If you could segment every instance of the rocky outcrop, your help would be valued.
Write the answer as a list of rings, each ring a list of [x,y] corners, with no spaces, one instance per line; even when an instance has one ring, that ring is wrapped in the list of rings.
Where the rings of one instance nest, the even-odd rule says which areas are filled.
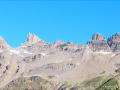
[[[108,39],[107,41],[113,52],[114,51],[120,51],[120,33],[117,33],[113,35],[109,38]]]
[[[32,44],[39,42],[45,42],[39,38],[39,37],[32,33],[29,33],[25,41],[25,43]]]
[[[85,49],[86,45],[80,44],[75,44],[71,42],[65,42],[61,41],[57,41],[53,43],[52,46],[53,47],[57,48],[63,51],[71,52],[75,52],[73,53],[81,51]]]
[[[47,50],[45,49],[49,48],[50,45],[45,42],[37,36],[35,34],[31,33],[29,33],[25,41],[23,42],[25,43],[21,43],[23,44],[19,47],[21,48],[32,52],[33,51],[37,51],[40,50],[38,51]]]
[[[120,33],[117,33],[113,35],[108,39],[110,42],[120,42]]]
[[[101,40],[99,41],[103,40],[104,40],[104,39],[103,35],[99,34],[100,33],[95,33],[94,35],[93,33],[92,40]]]
[[[102,35],[97,33],[98,34],[93,34],[92,39],[93,40],[88,41],[87,44],[93,51],[110,51],[110,48],[107,42],[107,39],[106,41]]]
[[[120,51],[120,33],[117,33],[113,35],[109,38],[106,40],[103,38],[105,37],[100,34],[96,33],[97,34],[93,34],[92,38],[93,39],[87,42],[87,43],[92,50],[95,51],[101,51],[99,50],[106,51],[111,51],[116,52]]]

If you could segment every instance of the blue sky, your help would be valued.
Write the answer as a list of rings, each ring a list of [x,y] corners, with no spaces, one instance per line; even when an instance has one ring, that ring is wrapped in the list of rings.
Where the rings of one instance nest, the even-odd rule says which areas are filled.
[[[25,0],[20,1],[16,1],[12,0],[14,1],[0,1],[0,35],[2,35],[7,41],[11,46],[16,47],[20,45],[25,39],[25,38],[29,31],[34,33],[44,40],[48,42],[52,42],[58,40],[69,41],[77,43],[85,43],[90,39],[92,34],[96,32],[102,33],[106,38],[110,36],[114,33],[116,32],[120,32],[120,1],[115,1],[109,0],[111,1],[105,0],[98,0],[100,1],[94,0],[83,0],[79,1],[71,0],[56,0],[48,1],[50,0],[43,1],[45,0],[39,1],[31,1],[33,0],[27,1],[29,0],[23,1]]]

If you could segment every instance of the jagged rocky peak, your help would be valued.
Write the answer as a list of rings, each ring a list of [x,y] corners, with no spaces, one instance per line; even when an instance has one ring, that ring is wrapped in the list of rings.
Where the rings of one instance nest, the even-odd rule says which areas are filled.
[[[104,36],[102,34],[96,33],[94,35],[93,33],[92,40],[88,41],[87,44],[93,51],[110,51],[110,48],[107,42],[107,40],[105,40]]]
[[[38,42],[45,42],[39,38],[39,37],[32,33],[29,33],[25,41],[25,43],[30,44],[34,44]]]
[[[120,32],[118,33],[116,33],[109,38],[108,39],[107,41],[109,45],[113,51],[120,51]]]
[[[0,38],[0,49],[4,49],[8,47],[8,44],[7,43],[1,35]]]
[[[111,36],[108,40],[108,41],[113,42],[120,42],[120,32],[118,33],[117,33]]]
[[[104,36],[103,35],[99,33],[95,33],[94,35],[93,33],[92,40],[104,40]]]
[[[39,48],[43,49],[45,44],[47,43],[45,42],[37,36],[35,34],[31,33],[30,32],[27,36],[27,37],[23,43],[21,44],[20,48],[25,49],[29,51],[36,51],[41,49]]]

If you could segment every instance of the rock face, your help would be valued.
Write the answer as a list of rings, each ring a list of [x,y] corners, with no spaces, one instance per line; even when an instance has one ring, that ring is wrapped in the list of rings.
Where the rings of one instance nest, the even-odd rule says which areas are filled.
[[[113,35],[109,38],[108,37],[108,41],[107,39],[109,45],[113,51],[120,51],[120,33],[117,33]]]
[[[25,43],[30,44],[34,44],[38,42],[45,42],[39,38],[39,37],[32,33],[29,33],[25,41]]]
[[[107,39],[106,41],[102,35],[97,33],[98,34],[93,34],[92,38],[93,39],[87,42],[87,43],[92,50],[95,51],[110,51],[110,48],[108,44],[107,43]]]
[[[94,35],[93,33],[92,40],[101,40],[99,41],[103,40],[104,40],[104,39],[103,35],[99,34],[100,33],[95,33]]]
[[[96,33],[97,34],[93,34],[92,38],[93,39],[87,42],[87,43],[93,51],[101,51],[99,50],[106,51],[111,51],[116,52],[120,51],[120,33],[117,33],[111,36],[111,37],[106,40],[103,38],[105,37],[100,34]]]
[[[108,39],[110,42],[120,42],[120,33],[117,33],[113,35]]]
[[[19,47],[26,50],[33,51],[43,50],[47,48],[48,47],[50,46],[41,39],[39,37],[32,33],[29,33],[27,37],[24,42],[25,43],[21,43],[23,44]]]

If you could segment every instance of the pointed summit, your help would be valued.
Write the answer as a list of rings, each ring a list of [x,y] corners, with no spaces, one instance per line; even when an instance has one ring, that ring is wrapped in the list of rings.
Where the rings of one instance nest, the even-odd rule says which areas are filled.
[[[34,34],[29,32],[29,33],[25,41],[25,43],[30,44],[34,44],[38,42],[45,42],[39,38],[39,37]]]

